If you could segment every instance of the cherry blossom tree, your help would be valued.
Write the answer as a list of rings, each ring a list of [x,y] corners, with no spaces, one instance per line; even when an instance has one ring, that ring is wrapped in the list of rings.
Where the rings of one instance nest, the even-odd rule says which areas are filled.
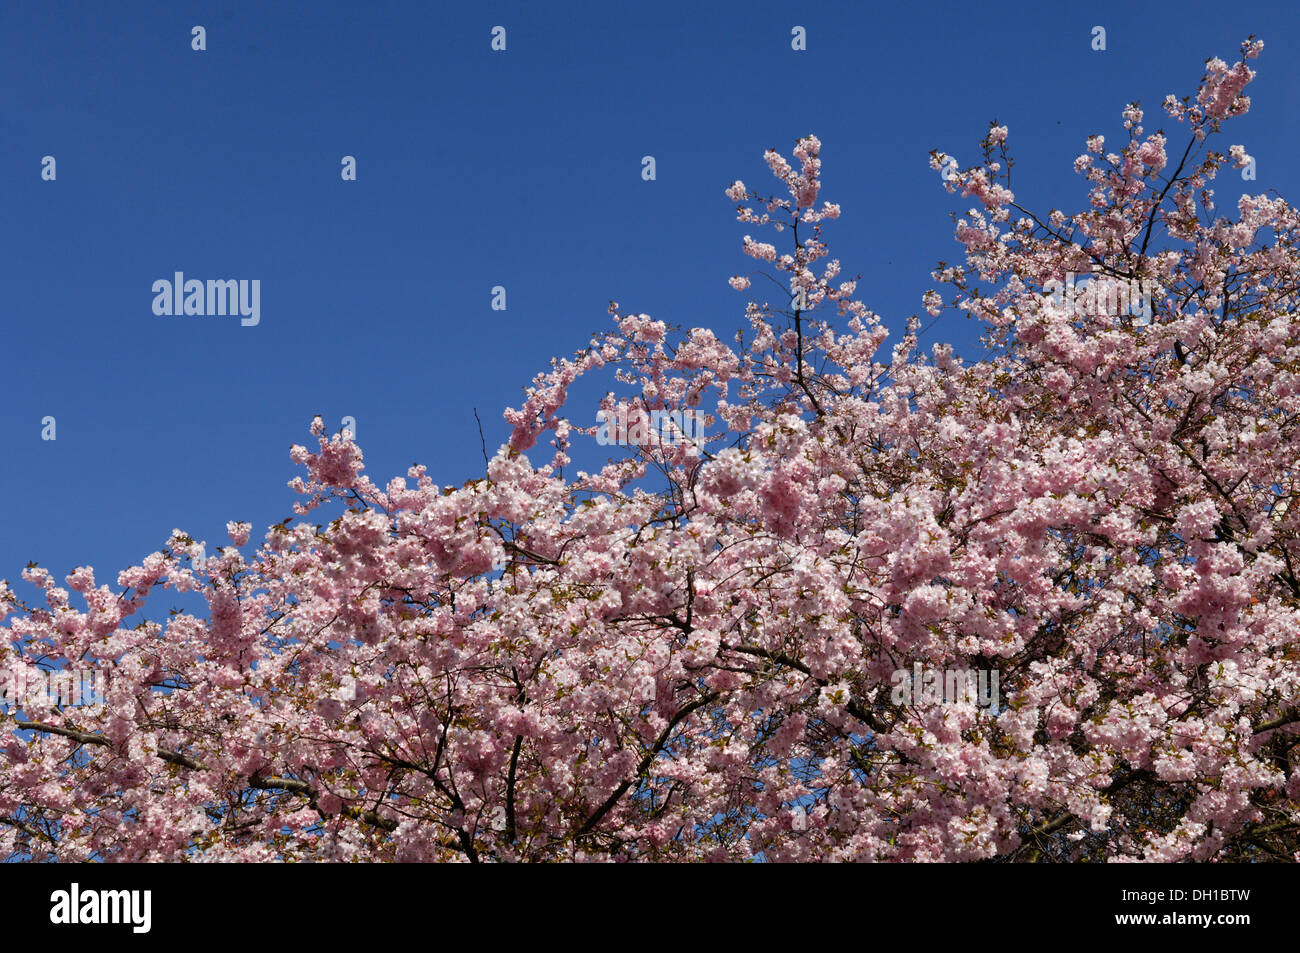
[[[1300,724],[1300,511],[1296,511],[1300,369],[1291,316],[1300,279],[1300,217],[1283,199],[1243,195],[1234,220],[1218,214],[1210,185],[1225,165],[1248,163],[1244,148],[1210,149],[1224,121],[1247,111],[1253,37],[1234,66],[1210,59],[1196,96],[1163,103],[1182,152],[1129,104],[1116,152],[1097,134],[1073,165],[1089,188],[1086,211],[1034,215],[1015,201],[1007,128],[991,126],[980,165],[947,176],[947,187],[977,203],[955,223],[965,263],[940,266],[922,301],[931,316],[964,311],[987,326],[987,356],[967,363],[944,344],[921,350],[917,316],[888,354],[881,319],[860,302],[822,237],[840,207],[820,199],[820,142],[812,135],[765,160],[790,197],[762,197],[738,181],[729,188],[755,269],[730,281],[747,298],[745,329],[731,341],[611,307],[614,329],[536,377],[483,477],[440,488],[419,465],[381,487],[369,480],[353,437],[312,425],[315,449],[294,446],[296,515],[271,528],[253,553],[248,523],[229,523],[230,545],[201,561],[199,543],[182,533],[107,586],[82,566],[64,580],[31,565],[22,578],[44,594],[37,608],[0,582],[8,667],[85,666],[108,671],[103,705],[14,709],[0,765],[0,851],[10,857],[67,860],[719,861],[1232,860],[1300,858],[1296,726]],[[568,407],[575,381],[603,376],[616,386],[599,408],[623,414],[694,410],[707,422],[699,439],[654,439],[618,451],[600,470],[563,475],[576,440],[595,437],[592,407]],[[894,674],[917,665],[998,672],[999,704],[898,702]],[[1071,274],[1143,290],[1149,309],[1083,307],[1060,292]],[[207,618],[176,610],[164,623],[143,618],[158,588],[202,595]]]

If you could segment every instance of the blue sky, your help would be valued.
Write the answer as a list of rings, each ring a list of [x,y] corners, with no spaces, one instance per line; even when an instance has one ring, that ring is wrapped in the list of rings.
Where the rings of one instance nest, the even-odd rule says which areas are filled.
[[[311,444],[306,427],[318,412],[332,431],[354,416],[370,476],[381,485],[419,461],[444,485],[483,475],[475,406],[491,453],[507,436],[501,412],[553,355],[570,355],[608,323],[607,301],[684,327],[710,326],[725,340],[743,325],[743,297],[725,282],[754,263],[739,252],[744,231],[722,190],[737,177],[766,193],[776,186],[760,156],[811,132],[823,140],[823,197],[844,209],[825,234],[847,277],[862,272],[858,295],[897,333],[919,304],[937,260],[959,260],[949,214],[971,204],[945,192],[927,157],[936,148],[972,164],[990,118],[1010,126],[1017,200],[1035,210],[1080,208],[1085,190],[1070,166],[1090,132],[1121,137],[1119,110],[1133,98],[1182,146],[1157,105],[1166,93],[1191,93],[1209,55],[1231,61],[1250,32],[1265,40],[1249,116],[1231,123],[1219,148],[1241,141],[1258,162],[1258,181],[1220,180],[1220,200],[1292,185],[1300,136],[1300,21],[1289,2],[1140,4],[587,3],[7,3],[0,7],[0,275],[4,289],[0,430],[5,517],[0,536],[0,577],[15,582],[30,559],[63,576],[76,565],[93,564],[102,583],[162,546],[174,526],[219,547],[227,519],[252,521],[255,538],[292,511],[290,444]],[[244,328],[235,317],[156,317],[151,285],[179,270],[189,278],[261,280],[260,324]],[[978,329],[949,311],[925,335],[978,357]],[[357,181],[340,180],[342,156],[357,157]],[[1107,28],[1107,51],[1090,49],[1092,26]],[[595,406],[574,401],[571,415],[594,424]],[[793,26],[807,28],[807,51],[791,50]],[[489,49],[495,25],[506,27],[507,51]],[[191,50],[192,26],[205,27],[207,51]],[[656,157],[656,181],[641,180],[643,155]],[[57,180],[41,180],[43,156],[56,157]],[[506,287],[507,311],[490,309],[495,285]],[[57,440],[40,439],[45,416],[57,419]]]

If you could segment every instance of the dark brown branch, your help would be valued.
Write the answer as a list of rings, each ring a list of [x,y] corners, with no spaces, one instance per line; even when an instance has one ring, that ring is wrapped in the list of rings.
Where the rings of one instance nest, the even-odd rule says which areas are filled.
[[[651,750],[644,756],[632,778],[625,779],[589,818],[577,832],[575,837],[582,837],[591,831],[612,809],[631,786],[634,780],[642,776],[649,768],[654,759],[666,744],[678,724],[693,712],[719,698],[722,692],[714,691],[683,707],[673,718],[665,728]]]
[[[278,777],[265,778],[254,774],[248,781],[249,787],[262,790],[284,790],[305,797],[314,810],[319,810],[317,803],[319,792],[308,783],[297,779]],[[66,737],[81,744],[112,747],[112,743],[107,738],[70,728],[30,721],[18,721],[17,727]],[[390,832],[396,829],[397,822],[383,817],[373,810],[366,811],[350,805],[344,808],[343,813],[350,818],[362,821]],[[169,749],[159,748],[156,753],[161,760],[184,768],[203,771],[210,770],[207,766],[183,754]]]

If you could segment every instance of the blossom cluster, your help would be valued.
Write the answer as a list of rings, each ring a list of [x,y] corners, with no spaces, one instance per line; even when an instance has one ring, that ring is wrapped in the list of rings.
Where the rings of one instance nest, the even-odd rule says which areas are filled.
[[[613,327],[533,379],[482,476],[444,487],[418,465],[381,485],[371,481],[352,431],[329,436],[318,418],[308,445],[294,447],[296,512],[253,543],[249,523],[232,523],[216,556],[183,532],[108,584],[82,566],[59,581],[36,565],[21,574],[35,604],[0,581],[3,663],[114,666],[102,706],[22,715],[0,749],[0,855],[57,860],[727,861],[1266,860],[1300,856],[1300,507],[1300,353],[1292,307],[1300,276],[1300,213],[1278,196],[1245,196],[1230,220],[1207,204],[1223,153],[1203,153],[1168,172],[1164,136],[1143,134],[1140,108],[1123,110],[1127,142],[1112,153],[1098,134],[1074,163],[1089,191],[1081,212],[1025,213],[1008,186],[1010,130],[992,126],[981,165],[946,177],[945,187],[975,202],[955,223],[964,258],[933,273],[951,305],[987,327],[988,355],[966,363],[944,344],[921,350],[916,315],[896,343],[840,273],[822,230],[841,210],[821,199],[822,142],[811,135],[765,161],[788,196],[763,197],[738,180],[725,191],[748,232],[739,250],[777,282],[777,302],[763,300],[747,275],[731,279],[747,296],[744,330],[731,341],[610,306]],[[604,373],[632,392],[601,407],[692,408],[710,420],[707,440],[651,442],[590,472],[572,469],[571,440],[598,430],[565,415],[572,388]],[[1044,304],[1041,290],[1059,275],[1097,272],[1160,286],[1162,307],[1148,327]],[[1168,106],[1196,144],[1247,108],[1248,68],[1211,61],[1197,95]],[[908,670],[996,675],[998,704],[931,704],[935,681],[890,682]],[[143,616],[172,591],[199,595],[208,611]],[[930,288],[921,302],[941,316],[946,297]]]

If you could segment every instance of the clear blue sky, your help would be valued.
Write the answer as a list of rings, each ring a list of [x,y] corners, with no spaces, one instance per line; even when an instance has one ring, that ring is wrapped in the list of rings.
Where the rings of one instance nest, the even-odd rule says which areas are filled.
[[[1227,128],[1258,161],[1258,181],[1220,180],[1220,198],[1295,186],[1300,90],[1300,20],[1292,2],[1204,3],[514,3],[4,2],[0,9],[0,274],[3,284],[0,576],[14,582],[29,559],[62,577],[76,565],[93,564],[102,583],[162,546],[174,526],[221,546],[227,519],[251,520],[255,538],[291,512],[289,451],[319,412],[332,430],[353,415],[370,474],[380,485],[418,460],[444,485],[483,474],[474,406],[483,418],[490,454],[507,435],[500,413],[553,355],[569,355],[608,324],[608,300],[681,326],[710,326],[727,340],[743,322],[743,298],[725,280],[749,267],[725,187],[737,177],[765,192],[775,185],[760,156],[811,132],[823,139],[824,198],[844,208],[826,234],[848,277],[861,271],[860,296],[897,332],[919,305],[937,259],[958,260],[949,214],[971,204],[943,191],[927,152],[939,148],[970,164],[990,118],[1010,126],[1017,199],[1034,209],[1081,207],[1085,189],[1069,167],[1090,132],[1118,139],[1123,104],[1140,98],[1150,131],[1166,123],[1157,105],[1167,92],[1190,93],[1209,55],[1231,61],[1250,32],[1265,40],[1250,115]],[[151,284],[178,271],[192,278],[260,279],[261,324],[242,328],[237,318],[155,317]],[[978,355],[977,330],[949,312],[926,335]],[[340,180],[341,156],[357,157],[358,181]],[[489,49],[493,26],[507,27],[507,52]],[[490,310],[492,286],[506,287],[508,311]],[[1107,28],[1107,51],[1090,50],[1092,26]],[[791,50],[791,27],[807,28],[807,52]],[[641,156],[656,157],[657,181],[641,180]],[[57,181],[41,181],[41,158],[56,157]],[[205,26],[207,51],[191,50],[192,26]],[[57,441],[41,440],[41,419],[57,418]],[[573,416],[594,422],[594,405],[574,403]]]

